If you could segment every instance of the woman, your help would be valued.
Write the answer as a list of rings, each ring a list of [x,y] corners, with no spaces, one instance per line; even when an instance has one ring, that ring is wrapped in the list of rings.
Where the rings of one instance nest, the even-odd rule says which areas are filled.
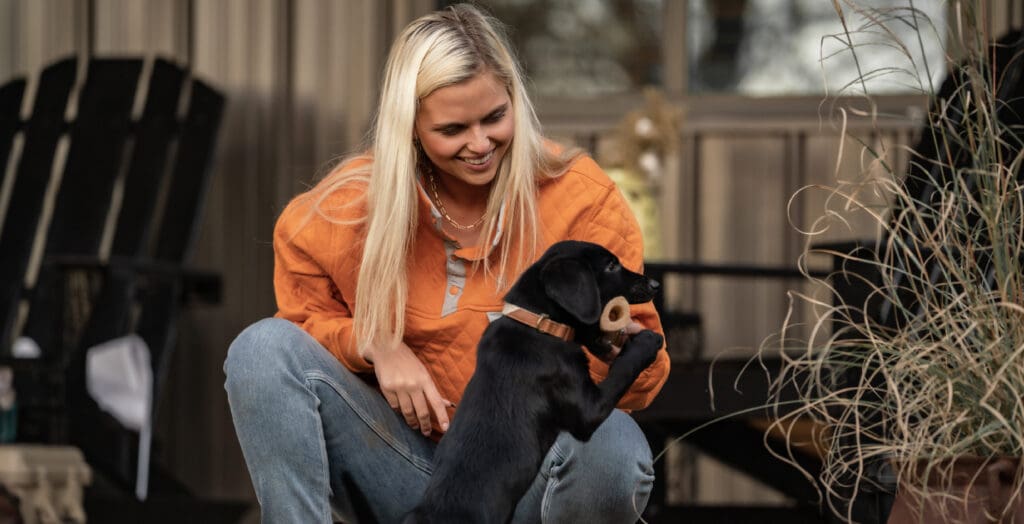
[[[519,273],[554,242],[569,238],[601,243],[635,271],[642,265],[642,241],[637,223],[615,186],[590,158],[544,140],[518,68],[496,22],[471,6],[458,5],[413,21],[393,44],[386,66],[372,144],[366,153],[344,162],[314,188],[292,200],[280,217],[274,235],[277,316],[249,326],[232,344],[225,364],[226,384],[233,420],[266,522],[329,522],[332,508],[348,523],[362,517],[393,523],[414,507],[430,476],[433,449],[447,427],[475,365],[475,346],[490,319],[500,315],[503,293]],[[645,506],[653,480],[651,452],[642,433],[627,414],[616,410],[586,445],[565,434],[553,445],[534,483],[517,507],[514,522],[635,522]],[[635,410],[647,406],[665,381],[670,364],[664,351],[638,380],[618,407]],[[630,332],[662,328],[652,305],[634,306]],[[599,379],[607,372],[607,362],[592,361],[592,374]]]

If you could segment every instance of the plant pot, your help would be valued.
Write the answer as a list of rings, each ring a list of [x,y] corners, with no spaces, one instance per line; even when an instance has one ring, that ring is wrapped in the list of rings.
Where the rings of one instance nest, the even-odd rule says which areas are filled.
[[[887,522],[891,524],[928,523],[985,523],[1024,524],[1024,498],[1017,475],[1021,459],[1006,457],[994,458],[964,457],[956,460],[953,464],[933,465],[925,487],[918,486],[911,488],[902,478]],[[917,465],[916,478],[923,479],[926,468],[923,462]]]

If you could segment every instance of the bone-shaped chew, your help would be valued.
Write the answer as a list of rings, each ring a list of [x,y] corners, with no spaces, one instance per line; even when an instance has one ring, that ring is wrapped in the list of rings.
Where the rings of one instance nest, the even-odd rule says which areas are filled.
[[[608,339],[613,344],[620,347],[625,341],[624,329],[631,321],[629,306],[628,302],[623,296],[618,296],[611,299],[606,305],[600,318],[600,330],[606,334]]]

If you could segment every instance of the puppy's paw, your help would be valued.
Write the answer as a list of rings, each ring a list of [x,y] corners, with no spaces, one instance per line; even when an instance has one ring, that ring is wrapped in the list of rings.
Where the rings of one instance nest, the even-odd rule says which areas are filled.
[[[650,348],[656,352],[662,346],[664,341],[663,336],[651,330],[643,330],[630,338],[630,345],[632,346]]]
[[[638,365],[640,370],[646,369],[656,358],[658,352],[662,346],[664,341],[662,336],[650,330],[644,330],[632,336],[623,349],[617,360],[627,360]]]

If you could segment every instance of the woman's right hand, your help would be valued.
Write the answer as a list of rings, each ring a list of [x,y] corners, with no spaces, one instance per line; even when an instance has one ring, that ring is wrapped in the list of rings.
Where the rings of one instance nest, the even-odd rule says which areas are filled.
[[[390,406],[401,413],[410,427],[420,430],[423,435],[429,436],[432,430],[431,413],[435,415],[439,425],[438,432],[444,432],[448,429],[449,421],[446,408],[453,405],[450,401],[442,398],[426,368],[405,343],[400,343],[397,347],[386,349],[377,348],[366,352],[365,358],[372,363],[378,383],[385,398]]]

